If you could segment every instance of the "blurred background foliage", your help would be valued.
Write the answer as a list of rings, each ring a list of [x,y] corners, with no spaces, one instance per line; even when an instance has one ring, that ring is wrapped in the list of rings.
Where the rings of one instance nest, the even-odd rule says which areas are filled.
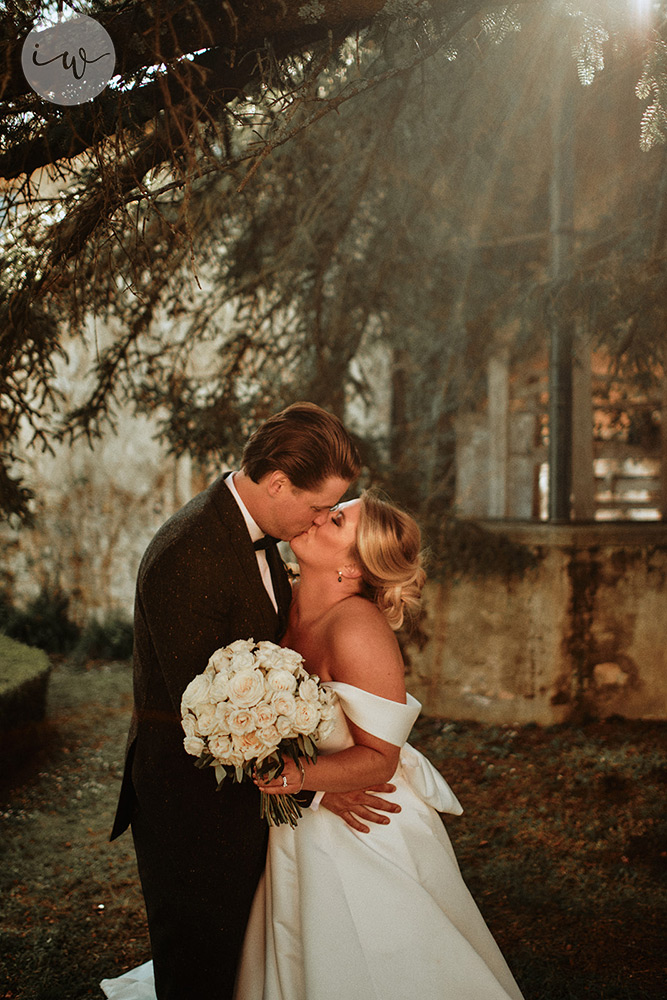
[[[88,150],[32,177],[16,174],[14,150],[34,151],[38,137],[74,126],[58,109],[37,113],[33,94],[6,99],[1,109],[5,125],[4,229],[0,249],[0,425],[3,454],[0,505],[9,516],[29,520],[32,502],[15,447],[20,434],[36,447],[83,435],[93,442],[122,405],[157,416],[173,454],[189,453],[201,462],[229,460],[261,419],[297,398],[309,398],[343,416],[347,405],[370,401],[372,372],[357,362],[380,344],[391,375],[389,425],[360,435],[368,474],[423,518],[439,522],[453,501],[454,417],[484,392],[484,364],[501,344],[519,358],[544,347],[549,313],[575,316],[622,370],[650,381],[662,373],[666,301],[667,175],[664,142],[666,4],[646,5],[644,24],[636,20],[638,5],[624,2],[475,4],[395,0],[374,17],[373,3],[352,4],[359,16],[312,39],[270,40],[253,54],[252,71],[221,94],[191,74],[181,56],[150,72],[145,65],[109,88],[104,99],[136,111],[139,91],[163,71],[179,79],[182,101],[155,106],[151,125],[126,124],[107,136],[102,123]],[[552,101],[565,91],[574,93],[577,221],[576,258],[568,280],[549,279]],[[85,399],[63,411],[57,380],[58,363],[78,338],[89,339],[96,361]],[[36,4],[7,4],[5,27],[27,22]],[[170,24],[192,5],[164,3],[153,13]],[[105,6],[109,27],[134,4]]]
[[[59,587],[43,586],[38,595],[24,606],[16,607],[8,595],[0,595],[0,633],[31,647],[36,647],[52,655],[68,655],[76,664],[97,660],[127,660],[132,654],[133,626],[128,616],[118,612],[109,613],[101,621],[91,618],[82,629],[71,616],[69,598]]]

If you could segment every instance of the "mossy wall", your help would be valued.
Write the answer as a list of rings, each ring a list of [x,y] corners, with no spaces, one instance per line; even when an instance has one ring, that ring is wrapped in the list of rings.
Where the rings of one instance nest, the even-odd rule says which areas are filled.
[[[407,642],[405,649],[408,660],[408,690],[423,703],[425,714],[496,723],[555,723],[616,715],[629,718],[667,719],[667,526],[660,524],[601,524],[561,525],[484,522],[484,528],[505,534],[533,550],[538,559],[519,573],[470,573],[464,569],[426,585],[425,643]]]

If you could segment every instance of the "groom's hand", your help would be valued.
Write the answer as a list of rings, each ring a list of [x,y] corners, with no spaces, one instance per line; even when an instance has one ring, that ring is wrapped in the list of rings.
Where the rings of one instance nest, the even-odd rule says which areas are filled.
[[[396,791],[394,784],[387,783],[364,790],[337,793],[331,792],[326,793],[321,800],[320,807],[326,808],[342,819],[351,827],[359,832],[368,833],[371,829],[361,821],[379,824],[387,824],[391,821],[384,813],[397,813],[401,811],[401,806],[372,793],[387,794]]]

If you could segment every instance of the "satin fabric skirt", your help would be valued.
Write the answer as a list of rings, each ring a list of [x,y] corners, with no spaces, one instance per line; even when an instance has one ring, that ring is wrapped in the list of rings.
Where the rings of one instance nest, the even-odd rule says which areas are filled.
[[[402,766],[392,780],[398,787],[392,798],[403,807],[386,826],[373,825],[370,834],[357,833],[326,809],[307,812],[295,830],[284,826],[271,830],[266,871],[256,894],[246,936],[235,1000],[403,1000],[411,996],[429,1000],[523,1000],[521,992],[461,876],[451,843],[439,814],[420,799],[406,779]]]

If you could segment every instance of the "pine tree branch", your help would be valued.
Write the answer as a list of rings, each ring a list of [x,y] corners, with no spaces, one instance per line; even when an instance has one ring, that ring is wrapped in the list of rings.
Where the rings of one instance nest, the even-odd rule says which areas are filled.
[[[264,45],[268,39],[296,49],[309,42],[327,37],[328,31],[338,29],[342,24],[367,23],[385,6],[386,0],[326,0],[316,6],[323,9],[322,17],[310,19],[305,0],[283,0],[279,3],[262,0],[154,0],[147,2],[138,0],[132,3],[117,3],[108,10],[96,13],[95,18],[109,33],[116,51],[116,71],[124,79],[141,69],[173,61],[186,55],[210,48],[226,48],[232,66],[246,53]],[[0,101],[7,102],[31,91],[21,70],[21,50],[29,27],[6,15],[0,19],[0,65],[5,67],[4,79],[0,83]]]
[[[203,111],[204,107],[222,106],[239,95],[251,75],[250,69],[229,68],[216,49],[188,63],[180,63],[176,72],[172,70],[161,78],[132,91],[131,100],[124,94],[108,89],[91,105],[65,109],[62,117],[46,127],[38,137],[14,145],[0,157],[0,177],[11,179],[30,174],[37,169],[64,159],[70,159],[99,143],[107,137],[119,133],[130,133],[155,120],[168,104],[172,109],[196,105]]]
[[[252,54],[270,44],[281,58],[329,36],[330,32],[353,27],[351,16],[356,12],[367,22],[384,4],[379,0],[344,0],[329,4],[324,18],[309,25],[303,13],[307,6],[295,0],[277,5],[265,3],[176,0],[161,0],[153,4],[135,3],[126,9],[100,14],[97,18],[110,33],[117,55],[116,73],[125,82],[142,69],[168,65],[166,87],[157,82],[120,91],[108,89],[93,104],[74,109],[44,109],[44,103],[31,94],[19,63],[24,38],[6,16],[0,23],[0,67],[6,67],[0,81],[0,122],[11,145],[0,158],[0,176],[11,179],[62,159],[73,157],[121,129],[134,128],[154,119],[164,108],[167,91],[172,107],[190,101],[203,107],[214,102],[219,106],[234,98],[249,81],[261,77],[261,65]],[[17,115],[46,113],[47,119],[38,135],[12,142],[10,133]],[[184,61],[184,57],[199,53],[196,57]]]

